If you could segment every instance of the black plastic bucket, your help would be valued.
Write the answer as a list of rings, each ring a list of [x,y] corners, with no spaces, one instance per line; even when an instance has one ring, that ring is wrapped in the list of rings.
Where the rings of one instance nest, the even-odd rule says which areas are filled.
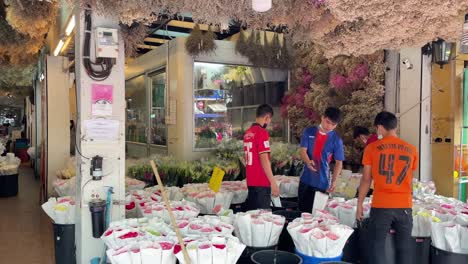
[[[292,238],[287,230],[288,223],[293,221],[295,219],[301,217],[302,212],[298,211],[292,211],[283,210],[279,211],[275,211],[273,214],[284,216],[286,220],[285,224],[279,238],[278,247],[279,250],[285,251],[293,253],[295,248],[294,242]]]
[[[282,203],[285,202],[293,202],[297,203],[298,201],[298,197],[286,198],[281,197],[280,199]]]
[[[415,238],[413,237],[414,244],[413,257],[413,263],[424,264],[429,264],[430,262],[430,256],[431,238],[429,237],[419,237]]]
[[[18,174],[13,174],[11,175],[0,175],[0,197],[7,197],[16,196],[18,192]]]
[[[281,207],[275,207],[273,206],[271,207],[273,212],[278,211],[286,210],[287,211],[296,211],[298,208],[298,203],[296,202],[286,201],[282,202],[284,201],[281,202]]]
[[[75,241],[75,224],[53,224],[54,237],[55,259],[55,264],[76,264]]]
[[[269,264],[273,263],[282,264],[302,264],[302,259],[298,256],[292,253],[278,250],[262,250],[264,251],[259,251],[255,253],[251,256],[251,261],[256,264]]]
[[[436,248],[432,245],[431,246],[431,264],[457,264],[468,263],[468,254],[462,254],[454,253],[443,250]]]
[[[267,247],[251,247],[247,246],[244,250],[239,259],[237,263],[246,264],[251,264],[255,262],[252,262],[251,256],[255,253],[259,251],[270,250],[275,250],[276,246],[275,244],[275,246]]]

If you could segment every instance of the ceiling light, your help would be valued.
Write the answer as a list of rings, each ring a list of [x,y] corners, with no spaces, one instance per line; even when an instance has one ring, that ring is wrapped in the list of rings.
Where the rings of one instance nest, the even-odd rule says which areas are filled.
[[[60,53],[64,45],[64,41],[63,40],[59,40],[59,41],[55,50],[54,51],[54,56],[58,56]]]
[[[272,7],[272,0],[252,0],[252,9],[257,12],[265,12],[271,9]]]
[[[73,32],[75,25],[75,16],[73,15],[69,21],[67,27],[66,26],[65,32],[66,36],[68,36]]]

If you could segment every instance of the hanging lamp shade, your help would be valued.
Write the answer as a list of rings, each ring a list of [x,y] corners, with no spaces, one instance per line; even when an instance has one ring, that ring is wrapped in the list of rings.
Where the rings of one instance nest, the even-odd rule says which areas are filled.
[[[265,12],[271,9],[272,7],[272,0],[252,0],[252,9],[257,12]]]
[[[439,64],[442,69],[444,65],[449,63],[452,56],[453,44],[454,43],[447,42],[442,39],[438,39],[438,40],[433,42],[432,45],[432,57],[433,63],[438,64]]]

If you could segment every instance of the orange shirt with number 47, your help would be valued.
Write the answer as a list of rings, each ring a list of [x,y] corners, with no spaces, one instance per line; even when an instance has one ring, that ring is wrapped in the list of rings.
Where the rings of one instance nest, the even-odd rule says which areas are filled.
[[[364,152],[363,161],[363,166],[370,165],[372,169],[372,176],[374,183],[374,190],[373,194],[372,207],[377,208],[412,208],[412,183],[413,171],[417,169],[418,163],[418,155],[415,147],[397,137],[392,136],[388,136],[367,146]]]

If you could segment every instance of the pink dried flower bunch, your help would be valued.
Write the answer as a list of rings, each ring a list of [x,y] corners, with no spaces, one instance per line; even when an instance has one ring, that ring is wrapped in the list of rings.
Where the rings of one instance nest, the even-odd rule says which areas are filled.
[[[332,75],[330,79],[330,83],[332,87],[340,91],[343,91],[348,89],[353,85],[359,85],[369,74],[369,68],[367,64],[359,64],[354,67],[354,68],[350,73],[348,76],[346,76],[338,74]]]

